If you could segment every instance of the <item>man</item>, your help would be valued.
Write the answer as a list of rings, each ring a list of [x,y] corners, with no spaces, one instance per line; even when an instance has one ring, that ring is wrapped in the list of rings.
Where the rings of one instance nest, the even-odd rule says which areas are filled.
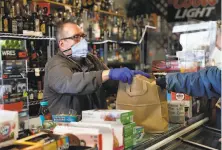
[[[57,40],[59,48],[59,52],[48,61],[45,68],[44,89],[44,99],[48,101],[49,105],[49,109],[52,114],[63,113],[68,113],[69,109],[74,109],[80,115],[82,110],[101,108],[106,108],[105,93],[105,89],[110,86],[111,80],[121,81],[127,83],[131,83],[134,75],[139,74],[149,77],[147,76],[149,75],[141,71],[128,70],[128,68],[112,69],[110,70],[101,63],[98,59],[88,52],[88,45],[85,39],[84,40],[85,35],[78,25],[71,22],[65,22],[57,25]]]

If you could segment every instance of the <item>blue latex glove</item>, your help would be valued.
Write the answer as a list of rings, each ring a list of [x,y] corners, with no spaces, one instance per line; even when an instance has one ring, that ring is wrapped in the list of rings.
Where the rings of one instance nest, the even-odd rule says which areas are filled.
[[[131,72],[132,72],[134,76],[138,74],[144,76],[148,78],[150,77],[150,75],[142,71],[138,70],[131,70]]]
[[[133,73],[131,70],[125,67],[123,68],[121,68],[111,69],[109,73],[109,78],[112,80],[118,80],[124,82],[122,83],[126,83],[131,84],[133,79],[134,74]]]

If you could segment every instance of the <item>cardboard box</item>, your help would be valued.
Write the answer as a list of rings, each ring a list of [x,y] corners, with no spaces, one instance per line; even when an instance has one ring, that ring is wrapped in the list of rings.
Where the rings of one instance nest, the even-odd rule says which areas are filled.
[[[143,138],[145,133],[144,128],[145,127],[137,126],[135,127],[134,128],[134,145],[137,145]]]
[[[71,126],[84,127],[94,127],[92,128],[100,127],[104,127],[109,128],[112,132],[114,141],[113,144],[113,149],[117,149],[123,146],[123,125],[119,123],[113,122],[74,122],[70,123]]]
[[[183,93],[179,93],[171,92],[171,101],[173,102],[169,104],[172,104],[175,106],[176,105],[184,105],[184,112],[185,120],[186,120],[192,117],[193,116],[192,113],[192,99],[194,98],[188,95]],[[173,103],[174,102],[176,103],[173,104]]]
[[[124,125],[124,137],[126,137],[130,136],[134,134],[134,128],[136,125],[136,123],[134,122],[132,123],[131,123]]]
[[[130,110],[87,110],[82,112],[82,121],[94,121],[92,122],[99,121],[113,121],[118,122],[124,125],[129,123],[133,122],[133,112]]]
[[[134,135],[130,135],[132,136],[125,137],[124,140],[124,147],[125,149],[133,146],[134,144]]]
[[[172,101],[168,103],[169,117],[169,121],[172,123],[185,123],[185,121],[192,117],[192,101]]]
[[[63,135],[67,135],[69,136],[69,140],[70,146],[83,146],[95,148],[99,150],[113,150],[113,136],[112,132],[109,128],[105,127],[76,127],[72,125],[68,126],[56,126],[54,130],[53,129],[54,134]]]

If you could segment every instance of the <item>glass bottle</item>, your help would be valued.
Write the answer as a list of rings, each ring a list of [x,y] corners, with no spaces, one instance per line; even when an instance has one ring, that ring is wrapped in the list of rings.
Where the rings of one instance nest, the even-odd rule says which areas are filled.
[[[3,32],[3,22],[2,18],[4,13],[3,8],[0,8],[0,32]]]
[[[34,93],[32,89],[30,89],[29,92],[29,101],[33,101],[34,99]]]
[[[48,102],[47,101],[43,101],[41,102],[40,103],[39,115],[40,117],[41,122],[42,126],[44,122],[46,120],[52,120],[52,116],[48,108]]]
[[[37,15],[37,12],[33,12],[32,15],[32,19],[34,30],[34,31],[39,32],[40,30],[40,23],[39,19]]]
[[[133,41],[137,41],[138,39],[138,29],[134,20],[133,21]]]
[[[40,31],[44,34],[42,35],[46,35],[47,31],[47,24],[46,26],[47,22],[47,16],[46,15],[48,10],[46,9],[48,8],[43,8],[43,10],[39,12],[40,18]]]
[[[119,34],[118,31],[119,33],[118,29],[117,20],[116,16],[113,17],[112,31],[112,38],[113,40],[117,40],[117,38]]]
[[[8,8],[5,8],[5,13],[3,17],[2,18],[2,22],[3,32],[10,32],[11,20],[9,13],[10,12],[6,9]]]
[[[20,12],[20,7],[19,3],[16,3],[16,9],[15,7],[16,11],[16,15],[17,27],[17,34],[22,34],[23,32],[23,19]]]

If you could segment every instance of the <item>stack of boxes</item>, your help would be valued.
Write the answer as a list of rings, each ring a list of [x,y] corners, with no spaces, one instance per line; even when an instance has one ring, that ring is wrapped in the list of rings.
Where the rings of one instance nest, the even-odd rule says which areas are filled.
[[[83,111],[82,114],[82,121],[85,122],[96,122],[103,123],[103,122],[112,124],[115,122],[122,125],[123,131],[121,134],[122,134],[122,139],[118,137],[117,136],[118,140],[122,140],[123,138],[123,141],[118,141],[118,143],[123,143],[124,147],[124,149],[130,149],[142,139],[144,134],[144,130],[143,127],[137,127],[135,122],[133,122],[133,112],[129,110],[89,110],[87,111]]]

